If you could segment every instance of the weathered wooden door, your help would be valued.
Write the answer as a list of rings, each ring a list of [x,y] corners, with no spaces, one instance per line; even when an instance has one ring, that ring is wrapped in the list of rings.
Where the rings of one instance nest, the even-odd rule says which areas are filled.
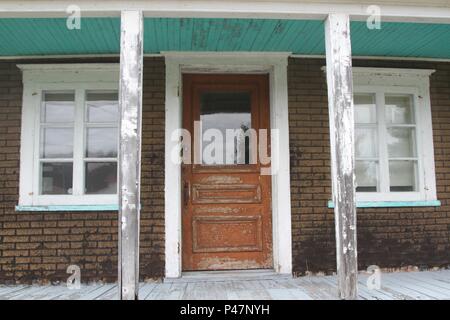
[[[272,268],[271,176],[260,172],[271,164],[261,160],[259,149],[270,142],[269,131],[269,94],[267,75],[230,75],[184,74],[183,79],[183,117],[184,126],[191,134],[191,148],[186,150],[191,157],[191,164],[183,164],[182,169],[183,202],[182,215],[182,244],[183,270],[219,270]],[[266,146],[268,150],[265,154],[270,155],[270,146]]]

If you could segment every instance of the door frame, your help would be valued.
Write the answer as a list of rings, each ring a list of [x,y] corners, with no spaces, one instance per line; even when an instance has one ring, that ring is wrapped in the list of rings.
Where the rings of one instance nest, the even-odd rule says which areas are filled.
[[[230,53],[202,52],[164,52],[166,68],[165,91],[165,231],[165,278],[180,278],[182,273],[182,197],[181,164],[176,160],[180,157],[174,152],[179,144],[177,136],[172,134],[183,127],[182,119],[183,115],[182,100],[182,73],[210,73],[269,74],[269,85],[270,129],[278,129],[278,135],[271,134],[271,162],[273,167],[278,168],[276,174],[271,175],[272,193],[272,238],[274,271],[283,274],[292,274],[292,242],[290,184],[289,129],[288,112],[287,67],[287,59],[290,53],[248,53],[236,52]]]

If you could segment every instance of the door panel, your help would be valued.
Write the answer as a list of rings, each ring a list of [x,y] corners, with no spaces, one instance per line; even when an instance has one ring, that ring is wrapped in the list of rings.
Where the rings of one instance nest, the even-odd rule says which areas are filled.
[[[251,251],[262,251],[262,241],[261,237],[262,231],[261,214],[256,215],[232,216],[227,215],[219,216],[206,216],[196,215],[193,219],[193,252],[228,252]]]
[[[258,156],[257,144],[253,143],[252,130],[269,129],[269,115],[268,80],[267,75],[206,75],[184,74],[183,79],[183,127],[191,132],[191,158],[195,163],[182,165],[183,193],[183,218],[182,242],[183,270],[217,270],[267,268],[272,268],[272,237],[270,176],[261,174],[261,169],[271,164],[262,165]],[[216,140],[207,135],[211,133],[222,135],[224,144],[216,145]],[[237,130],[233,136],[228,129]],[[194,121],[199,121],[196,127]]]
[[[255,203],[261,203],[261,189],[259,183],[255,184],[238,184],[196,184],[192,185],[192,198],[191,200],[192,204],[222,204],[231,203],[229,204],[238,203],[242,204]]]

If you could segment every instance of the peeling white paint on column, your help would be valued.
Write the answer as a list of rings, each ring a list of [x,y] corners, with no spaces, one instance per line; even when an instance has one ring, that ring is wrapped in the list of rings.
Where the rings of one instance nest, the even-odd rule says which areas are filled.
[[[121,223],[122,230],[125,230],[126,228],[126,217],[122,216]]]
[[[121,16],[121,39],[120,72],[119,101],[121,118],[120,123],[119,177],[119,262],[119,298],[129,300],[137,299],[139,284],[139,241],[140,201],[140,173],[141,139],[142,95],[143,49],[143,16],[141,11],[122,11]]]
[[[357,269],[356,224],[354,161],[354,132],[352,71],[349,16],[345,14],[330,14],[326,21],[325,28],[328,96],[330,132],[330,143],[332,174],[333,199],[335,204],[335,227],[338,282],[339,296],[343,299],[357,299]]]

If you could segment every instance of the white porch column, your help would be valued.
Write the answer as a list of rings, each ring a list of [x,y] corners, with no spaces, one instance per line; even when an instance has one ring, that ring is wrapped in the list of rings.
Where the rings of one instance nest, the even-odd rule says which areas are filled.
[[[122,11],[121,18],[120,63],[120,76],[119,97],[120,115],[119,182],[119,248],[118,283],[120,299],[132,300],[138,298],[139,278],[139,238],[140,204],[140,174],[141,140],[142,94],[143,50],[143,16],[141,11]]]
[[[335,218],[336,249],[339,298],[344,299],[357,299],[357,256],[356,219],[354,163],[354,123],[352,69],[349,15],[343,14],[329,14],[325,24],[326,63],[328,94],[330,138],[332,177],[333,195]]]

